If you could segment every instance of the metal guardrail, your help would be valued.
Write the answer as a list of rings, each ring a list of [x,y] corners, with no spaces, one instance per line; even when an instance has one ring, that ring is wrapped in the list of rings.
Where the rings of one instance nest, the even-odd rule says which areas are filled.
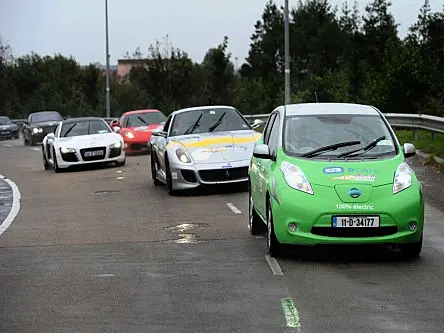
[[[444,117],[440,117],[427,115],[417,114],[400,114],[388,113],[384,115],[392,127],[400,129],[425,130],[434,133],[440,133],[444,134]],[[258,114],[256,115],[246,115],[245,118],[252,122],[255,119],[259,119],[265,121],[269,118],[269,114]]]
[[[429,131],[433,133],[440,133],[444,134],[444,117],[439,117],[427,115],[417,114],[402,114],[386,113],[385,116],[393,128],[400,128],[418,130],[424,130]],[[245,115],[246,119],[252,122],[256,119],[267,121],[269,114],[257,114],[255,115]],[[26,119],[13,119],[12,121],[17,124],[21,127],[26,121]],[[102,118],[108,122],[117,118]]]

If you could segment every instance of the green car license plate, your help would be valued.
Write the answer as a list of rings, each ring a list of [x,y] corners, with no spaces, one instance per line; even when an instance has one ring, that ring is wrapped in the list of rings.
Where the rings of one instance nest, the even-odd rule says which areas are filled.
[[[332,221],[332,226],[335,227],[344,227],[348,228],[355,227],[379,227],[380,225],[380,217],[378,216],[333,216]]]

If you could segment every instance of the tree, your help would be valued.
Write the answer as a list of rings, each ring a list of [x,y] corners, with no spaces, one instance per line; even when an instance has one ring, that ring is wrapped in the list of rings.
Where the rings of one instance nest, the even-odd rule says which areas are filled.
[[[205,85],[206,104],[231,104],[232,84],[234,81],[234,67],[230,60],[231,54],[227,52],[228,42],[228,37],[224,37],[223,42],[215,48],[210,49],[206,54],[203,61],[202,66],[205,81],[204,85]]]
[[[4,114],[9,115],[13,114],[11,97],[13,88],[9,79],[9,70],[11,63],[12,59],[11,52],[11,48],[9,44],[5,43],[0,34],[0,112]]]

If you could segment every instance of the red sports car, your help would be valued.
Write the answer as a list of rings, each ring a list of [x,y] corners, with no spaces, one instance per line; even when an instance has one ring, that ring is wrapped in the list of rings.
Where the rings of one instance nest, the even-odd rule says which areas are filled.
[[[111,124],[112,127],[120,127],[120,133],[124,140],[126,153],[139,152],[149,152],[150,145],[148,144],[151,138],[152,130],[162,127],[167,117],[159,110],[137,110],[135,111],[129,111],[123,114],[118,122],[114,121]]]

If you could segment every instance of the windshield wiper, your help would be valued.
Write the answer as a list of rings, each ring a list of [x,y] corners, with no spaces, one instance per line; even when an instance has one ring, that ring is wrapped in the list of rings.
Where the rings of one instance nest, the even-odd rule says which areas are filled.
[[[138,116],[136,117],[146,125],[149,125],[149,123],[145,121],[142,117]]]
[[[381,136],[381,137],[375,139],[368,144],[364,147],[354,150],[342,153],[337,156],[338,158],[352,155],[355,156],[361,155],[377,146],[377,143],[385,139],[386,138],[385,136]],[[355,155],[355,153],[356,153],[362,150],[363,151]]]
[[[199,122],[203,115],[203,114],[202,112],[196,121],[191,127],[186,130],[184,134],[187,135],[185,134],[190,134],[199,126]]]
[[[67,137],[67,136],[71,131],[77,124],[78,123],[74,123],[64,134],[63,137]]]
[[[347,142],[342,142],[322,147],[319,148],[303,154],[302,153],[301,157],[314,157],[325,152],[330,151],[337,150],[338,148],[350,146],[355,145],[357,145],[361,143],[360,141],[345,141]]]
[[[211,132],[221,124],[224,116],[225,116],[226,112],[224,112],[214,124],[209,127],[208,131]]]

